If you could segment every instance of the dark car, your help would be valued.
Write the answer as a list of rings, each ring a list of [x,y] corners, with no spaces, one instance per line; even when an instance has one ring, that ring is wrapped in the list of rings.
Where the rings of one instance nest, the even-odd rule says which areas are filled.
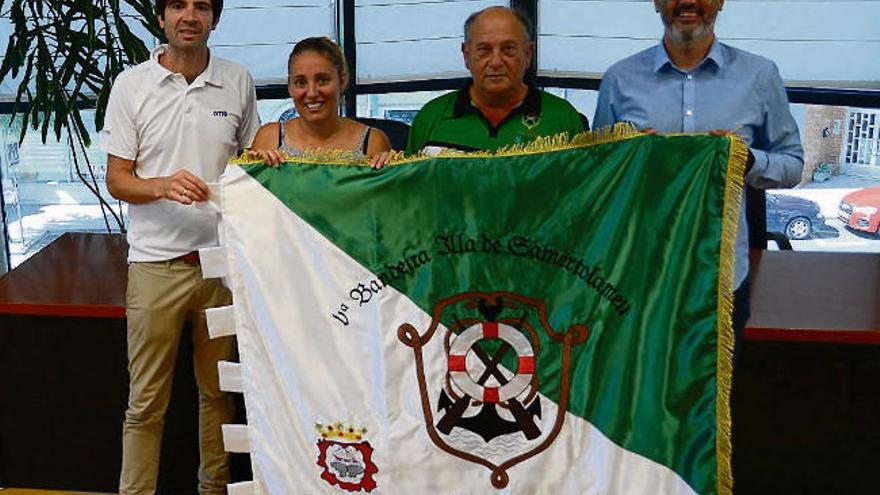
[[[827,225],[818,204],[810,200],[799,197],[766,192],[766,206],[767,232],[783,232],[786,237],[792,240],[803,240],[822,236],[826,234],[831,237],[839,234],[836,229]]]

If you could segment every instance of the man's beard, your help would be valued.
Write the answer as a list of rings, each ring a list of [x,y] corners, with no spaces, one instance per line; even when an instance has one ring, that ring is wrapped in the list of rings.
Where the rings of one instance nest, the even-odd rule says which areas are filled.
[[[691,43],[697,41],[701,41],[706,39],[712,35],[714,30],[714,19],[688,29],[681,29],[672,23],[666,25],[666,35],[673,41],[677,43]]]

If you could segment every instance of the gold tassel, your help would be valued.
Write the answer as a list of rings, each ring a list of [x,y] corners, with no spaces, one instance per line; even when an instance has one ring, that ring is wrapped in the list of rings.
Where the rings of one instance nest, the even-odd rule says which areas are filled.
[[[717,387],[716,408],[716,442],[717,490],[719,495],[729,495],[733,494],[732,447],[731,435],[732,423],[730,406],[733,369],[734,332],[732,327],[735,253],[735,241],[742,204],[745,170],[749,152],[744,140],[731,132],[728,136],[730,142],[724,199],[718,289],[718,334],[716,383]]]

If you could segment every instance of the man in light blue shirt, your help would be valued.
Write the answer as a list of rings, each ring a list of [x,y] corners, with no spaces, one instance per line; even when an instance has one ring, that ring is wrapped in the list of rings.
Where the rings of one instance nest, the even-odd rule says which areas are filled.
[[[744,139],[750,150],[746,184],[759,189],[793,187],[801,181],[803,166],[803,153],[797,126],[790,112],[784,86],[775,64],[769,60],[719,42],[714,35],[715,20],[724,0],[654,0],[655,10],[660,13],[666,30],[661,43],[618,62],[608,69],[601,83],[594,121],[595,129],[624,121],[632,122],[636,127],[663,133],[733,131]],[[741,336],[749,315],[748,294],[748,230],[743,206],[736,240],[734,330]]]

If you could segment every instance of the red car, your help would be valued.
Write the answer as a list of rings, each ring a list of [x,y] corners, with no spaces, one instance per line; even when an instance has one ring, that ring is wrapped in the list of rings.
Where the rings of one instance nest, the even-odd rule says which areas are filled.
[[[852,229],[875,234],[880,236],[880,186],[874,186],[854,191],[844,196],[841,201],[839,207],[838,217],[844,224]]]

